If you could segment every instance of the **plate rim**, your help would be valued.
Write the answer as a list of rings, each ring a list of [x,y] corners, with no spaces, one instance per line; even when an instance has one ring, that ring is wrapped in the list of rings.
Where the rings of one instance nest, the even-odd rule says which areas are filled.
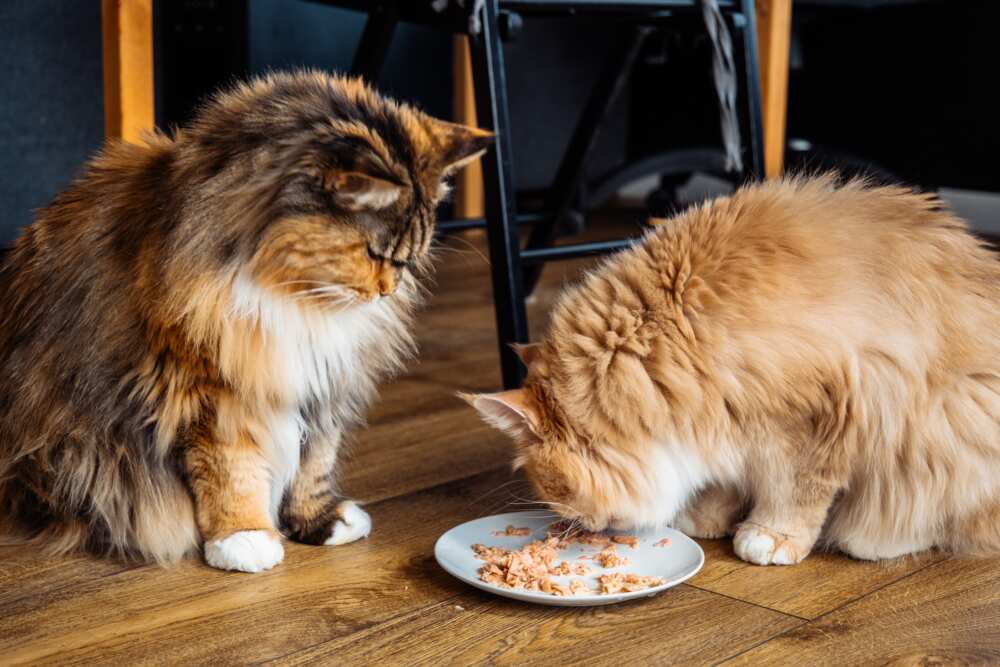
[[[531,509],[485,516],[467,520],[444,531],[436,540],[434,546],[434,556],[437,563],[445,572],[462,582],[475,588],[503,597],[520,601],[551,606],[598,606],[616,603],[644,597],[652,597],[681,584],[698,574],[703,568],[705,561],[704,551],[696,541],[675,528],[667,526],[660,528],[674,532],[695,547],[698,557],[697,563],[688,573],[657,586],[637,591],[603,595],[599,594],[567,596],[560,596],[532,591],[505,588],[470,577],[454,568],[450,567],[442,557],[443,543],[446,536],[463,526],[487,519],[520,516],[531,514]]]

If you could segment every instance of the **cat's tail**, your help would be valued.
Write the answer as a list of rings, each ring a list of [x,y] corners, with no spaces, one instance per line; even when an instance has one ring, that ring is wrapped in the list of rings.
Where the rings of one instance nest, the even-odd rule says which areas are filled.
[[[0,520],[0,547],[23,546],[30,546],[41,550],[48,555],[56,556],[83,550],[89,539],[88,527],[82,521],[53,521],[33,529],[17,522],[16,518],[6,517]]]
[[[91,498],[90,510],[84,515],[65,515],[49,510],[36,494],[15,477],[0,483],[0,546],[23,545],[38,549],[47,555],[55,556],[78,552],[109,556],[128,561],[154,562],[163,565],[174,563],[198,549],[201,543],[195,520],[191,497],[179,479],[158,479],[156,484],[147,484],[127,495],[114,498]]]
[[[0,482],[0,546],[4,547],[26,545],[43,548],[46,553],[57,555],[77,550],[87,539],[86,527],[79,521],[59,521],[44,509],[31,489],[16,477],[10,477]]]

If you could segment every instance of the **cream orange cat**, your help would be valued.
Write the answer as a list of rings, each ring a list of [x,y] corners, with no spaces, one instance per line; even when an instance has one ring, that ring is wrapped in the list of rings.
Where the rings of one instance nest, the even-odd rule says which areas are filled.
[[[797,178],[751,186],[658,223],[641,245],[613,257],[562,296],[543,341],[520,351],[529,371],[523,390],[465,397],[490,421],[516,439],[516,465],[524,467],[540,498],[590,529],[671,523],[694,537],[733,536],[737,555],[757,564],[792,564],[804,559],[817,544],[838,548],[857,558],[882,560],[935,547],[960,552],[1000,552],[1000,262],[934,196],[854,181],[840,184],[831,176],[814,179]]]

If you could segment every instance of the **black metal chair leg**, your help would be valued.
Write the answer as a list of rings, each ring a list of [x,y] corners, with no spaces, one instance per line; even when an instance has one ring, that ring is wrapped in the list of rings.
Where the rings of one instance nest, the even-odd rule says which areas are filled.
[[[482,12],[482,28],[480,33],[471,39],[477,111],[480,123],[496,133],[495,145],[483,158],[485,208],[491,265],[493,291],[503,383],[505,388],[516,388],[523,381],[524,369],[509,344],[528,341],[528,330],[523,289],[512,164],[510,125],[502,47],[498,26],[498,0],[486,0]]]
[[[765,175],[762,99],[760,77],[754,0],[741,0],[742,12],[737,17],[736,32],[742,45],[742,86],[738,86],[744,93],[744,107],[746,111],[744,130],[746,138],[744,142],[749,150],[746,169],[748,180],[756,180],[763,179]]]
[[[368,16],[352,65],[352,73],[361,76],[372,83],[378,79],[385,61],[397,23],[397,19],[394,6],[390,6],[385,8],[374,10]]]
[[[526,249],[546,248],[552,245],[566,216],[570,213],[584,177],[588,158],[594,147],[610,110],[628,79],[634,63],[647,36],[654,30],[647,26],[637,26],[627,32],[620,41],[593,89],[571,137],[569,145],[561,161],[545,204],[545,210],[554,212],[551,219],[534,227],[528,240]],[[526,269],[524,280],[524,292],[529,295],[534,289],[540,277],[543,264],[534,264]]]

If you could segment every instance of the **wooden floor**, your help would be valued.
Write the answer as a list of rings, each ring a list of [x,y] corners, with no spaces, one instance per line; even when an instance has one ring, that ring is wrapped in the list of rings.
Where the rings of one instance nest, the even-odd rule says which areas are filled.
[[[816,554],[795,567],[761,568],[737,560],[728,541],[701,541],[707,558],[703,571],[687,583],[651,599],[587,610],[533,606],[488,595],[452,579],[433,562],[432,547],[439,534],[457,523],[502,510],[513,498],[506,440],[483,426],[453,392],[497,389],[499,381],[487,264],[465,241],[454,240],[443,254],[435,296],[420,320],[421,359],[407,375],[388,386],[345,466],[344,486],[351,495],[366,502],[375,524],[370,539],[337,548],[288,545],[284,564],[258,575],[219,572],[192,560],[171,569],[126,565],[84,557],[47,560],[20,548],[0,548],[0,663],[231,664],[273,662],[281,664],[565,664],[722,663],[815,665],[985,663],[1000,662],[1000,560],[959,560],[930,555],[892,564],[861,563],[834,554]],[[581,264],[551,265],[531,311],[537,326],[560,286],[575,276]]]

